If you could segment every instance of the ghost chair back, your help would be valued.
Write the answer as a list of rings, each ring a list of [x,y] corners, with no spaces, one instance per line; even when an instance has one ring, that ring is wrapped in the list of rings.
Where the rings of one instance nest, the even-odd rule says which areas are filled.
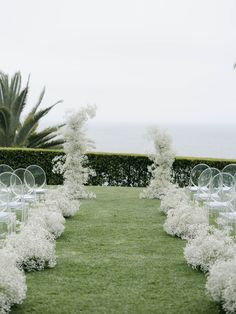
[[[40,166],[36,165],[31,165],[27,167],[26,170],[30,171],[33,175],[34,176],[35,184],[34,190],[39,199],[40,199],[42,195],[44,197],[47,190],[45,187],[46,185],[46,174],[45,172]]]
[[[233,202],[235,198],[235,179],[231,174],[227,173],[221,172],[212,178],[209,189],[210,189],[210,194],[211,198],[210,201],[206,202],[206,205],[208,209],[209,213],[209,215],[214,214],[217,218],[219,214],[221,212],[226,212],[230,210],[231,211],[233,207]]]
[[[24,203],[23,201],[22,203],[23,186],[22,182],[19,177],[18,177],[13,173],[9,172],[5,172],[0,174],[0,182],[2,185],[2,187],[0,191],[2,200],[4,196],[4,200],[7,205],[7,211],[9,211],[15,213],[16,217],[17,220],[21,222],[25,222],[25,213],[27,210]]]
[[[4,172],[13,172],[14,171],[13,168],[6,164],[0,164],[0,174]]]
[[[200,176],[203,171],[209,168],[209,166],[205,164],[201,163],[192,168],[190,175],[188,189],[191,192],[196,193],[198,189],[198,181]]]
[[[225,166],[222,170],[222,172],[232,174],[230,175],[235,176],[236,174],[236,164],[232,164],[234,163],[230,164],[229,164]]]
[[[13,173],[18,176],[21,180],[23,187],[23,191],[22,200],[24,200],[24,202],[31,204],[35,202],[36,202],[36,198],[34,190],[35,184],[34,175],[33,177],[32,173],[24,168],[17,168]]]
[[[211,196],[210,189],[209,189],[212,178],[221,172],[217,168],[209,167],[208,167],[201,173],[198,179],[198,189],[196,194],[194,194],[194,199],[200,201],[204,202],[205,201],[209,201]]]
[[[5,187],[1,182],[0,184],[0,240],[5,238],[7,234],[12,234],[10,233],[15,232],[16,226],[16,216],[14,212],[8,211],[8,206],[9,198],[8,193]]]

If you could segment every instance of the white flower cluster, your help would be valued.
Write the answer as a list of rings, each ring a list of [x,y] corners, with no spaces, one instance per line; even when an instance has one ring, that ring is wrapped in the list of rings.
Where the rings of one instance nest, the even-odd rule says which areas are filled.
[[[166,189],[171,181],[171,173],[175,155],[172,150],[171,143],[171,139],[169,135],[164,131],[154,127],[149,130],[149,137],[153,140],[155,149],[155,154],[148,156],[154,163],[147,169],[151,174],[151,180],[149,186],[141,192],[140,197],[143,198],[161,198],[164,194]]]
[[[168,211],[171,209],[175,209],[175,207],[184,202],[186,203],[189,201],[189,197],[184,188],[179,188],[177,185],[173,184],[169,184],[168,189],[167,187],[164,191],[164,195],[162,195],[161,200],[160,211],[167,215]]]
[[[65,193],[65,189],[63,185],[62,187],[60,187],[55,190],[51,190],[50,193],[50,201],[47,203],[51,206],[53,206],[58,209],[63,216],[63,217],[67,218],[73,216],[79,211],[80,205],[80,201],[78,200],[72,200],[67,197]]]
[[[221,222],[221,230],[209,225],[208,220],[208,214],[203,206],[200,206],[189,197],[188,193],[174,185],[169,184],[161,198],[161,203],[160,210],[166,214],[167,218],[164,227],[166,232],[174,236],[178,236],[188,241],[184,250],[184,255],[188,264],[205,272],[209,272],[207,279],[206,288],[211,296],[215,301],[220,302],[227,313],[236,313],[236,244],[234,240],[230,235],[230,229]]]
[[[35,207],[30,211],[29,216],[29,222],[32,221],[36,222],[35,221],[39,224],[51,234],[55,239],[59,237],[64,231],[65,227],[64,225],[65,223],[65,219],[63,214],[57,206],[57,203],[52,201],[50,198],[49,200],[47,195],[47,198],[44,203],[40,203],[37,207]]]
[[[206,209],[193,202],[189,197],[189,195],[184,188],[180,188],[176,185],[169,183],[168,187],[164,191],[164,195],[162,195],[161,200],[160,210],[167,215],[167,218],[164,225],[164,229],[167,233],[171,235],[180,237],[184,239],[190,239],[194,237],[196,233],[200,226],[208,224],[208,215]]]
[[[85,154],[91,145],[91,141],[87,137],[84,129],[85,125],[89,118],[93,118],[96,113],[96,106],[87,106],[82,108],[77,112],[73,112],[68,114],[65,127],[61,129],[61,133],[65,141],[64,146],[63,144],[65,155],[64,162],[60,167],[60,173],[62,173],[64,177],[64,186],[66,190],[66,195],[71,199],[78,199],[87,197],[89,198],[95,196],[85,191],[84,184],[86,184],[90,175],[95,175],[94,171],[86,166],[87,160]]]
[[[236,255],[235,257],[227,261],[219,260],[210,268],[209,274],[207,279],[206,288],[209,294],[213,299],[215,301],[221,303],[224,310],[228,313],[236,313]]]
[[[63,174],[64,180],[63,188],[60,194],[61,196],[57,203],[67,217],[74,214],[79,208],[79,200],[85,198],[93,198],[97,196],[93,193],[86,190],[84,185],[88,182],[89,176],[95,175],[95,171],[88,167],[87,166],[87,156],[84,155],[89,147],[91,147],[92,143],[86,136],[85,125],[89,118],[93,118],[96,113],[96,106],[87,106],[76,112],[68,114],[65,127],[60,130],[61,134],[65,140],[64,147],[65,156],[54,158],[53,163],[54,163],[53,172]]]
[[[220,230],[212,226],[205,226],[199,229],[195,237],[188,242],[184,250],[184,255],[186,260],[188,264],[192,265],[193,268],[199,268],[206,273],[212,265],[217,261],[222,260],[228,260],[236,255],[236,245],[233,240],[229,235],[229,232],[226,230]]]
[[[94,175],[94,171],[86,167],[87,159],[85,155],[87,149],[91,143],[86,137],[84,130],[85,122],[90,118],[94,117],[96,110],[96,106],[88,106],[82,109],[77,113],[72,113],[68,116],[66,126],[61,130],[65,139],[64,149],[65,157],[55,157],[54,172],[63,173],[64,179],[64,185],[59,189],[50,191],[47,196],[44,203],[37,203],[30,209],[27,223],[21,225],[20,232],[16,234],[11,234],[4,242],[4,248],[0,249],[0,313],[8,313],[13,304],[22,302],[26,294],[26,289],[25,276],[22,270],[29,271],[42,270],[46,267],[53,267],[56,265],[55,246],[55,239],[63,233],[64,229],[65,217],[73,216],[79,210],[81,198],[88,198],[95,197],[95,195],[86,191],[84,185],[87,182],[90,175]]]
[[[16,265],[16,257],[17,259],[16,253],[10,250],[4,248],[0,250],[0,314],[4,314],[9,312],[12,305],[15,304],[21,304],[25,298],[27,289],[26,283],[25,276],[22,270],[18,269]]]
[[[0,251],[0,313],[9,313],[11,305],[21,303],[25,297],[26,293],[26,289],[25,276],[23,270],[30,271],[42,270],[46,267],[50,268],[56,266],[55,245],[55,239],[63,233],[64,227],[65,219],[60,211],[57,207],[57,203],[52,199],[52,193],[47,193],[44,203],[35,203],[29,210],[29,215],[27,223],[21,225],[19,233],[12,234],[7,237],[3,243],[3,247]],[[55,188],[54,196],[57,197],[57,191]]]
[[[169,210],[167,214],[167,218],[164,226],[164,230],[169,234],[174,236],[175,235],[184,239],[192,239],[197,232],[200,226],[208,224],[208,215],[206,209],[196,204],[189,202],[180,202],[176,207]]]
[[[36,220],[35,222],[31,220],[31,221],[21,228],[19,234],[13,234],[9,236],[6,242],[6,249],[14,250],[17,255],[16,263],[19,268],[28,271],[42,270],[46,267],[53,267],[56,265],[55,250],[55,242],[51,234],[45,229]]]

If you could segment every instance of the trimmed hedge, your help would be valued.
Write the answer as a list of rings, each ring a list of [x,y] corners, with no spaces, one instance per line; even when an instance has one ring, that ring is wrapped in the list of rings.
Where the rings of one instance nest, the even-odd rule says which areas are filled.
[[[92,185],[130,186],[138,187],[139,186],[143,187],[147,185],[150,179],[150,175],[147,170],[147,167],[152,164],[146,155],[136,154],[103,153],[87,153],[89,166],[96,171],[96,176],[91,178],[87,184]],[[0,148],[0,164],[5,163],[16,169],[20,167],[26,167],[33,164],[36,164],[40,166],[45,170],[47,177],[47,183],[51,185],[63,184],[63,179],[61,175],[55,174],[52,173],[52,159],[56,156],[63,154],[63,150],[52,150],[5,148]],[[179,186],[184,186],[188,185],[190,170],[199,163],[205,163],[212,167],[216,167],[220,170],[226,165],[230,163],[236,163],[236,160],[232,160],[209,158],[179,157],[176,157],[173,167],[173,176],[174,182],[178,182]]]
[[[123,186],[131,186],[135,187],[140,186],[145,186],[148,184],[150,177],[149,173],[147,171],[147,166],[151,165],[151,161],[145,155],[125,154],[99,153],[88,153],[89,166],[94,169],[95,169],[97,176],[90,178],[89,184],[94,185],[100,185]]]
[[[187,186],[189,182],[190,172],[193,167],[200,163],[204,163],[210,166],[210,167],[214,167],[220,170],[221,170],[227,165],[231,163],[236,163],[236,160],[212,158],[189,157],[188,157],[176,157],[175,161],[173,165],[173,176],[174,182],[177,182],[181,187],[186,186]]]
[[[0,148],[0,164],[8,164],[14,169],[21,168],[19,167],[25,168],[30,165],[35,164],[41,166],[44,170],[46,174],[47,178],[47,184],[53,185],[62,184],[63,180],[62,176],[52,173],[52,159],[59,154],[63,154],[63,150],[49,150],[45,149],[43,150],[26,148],[28,149],[8,148]]]

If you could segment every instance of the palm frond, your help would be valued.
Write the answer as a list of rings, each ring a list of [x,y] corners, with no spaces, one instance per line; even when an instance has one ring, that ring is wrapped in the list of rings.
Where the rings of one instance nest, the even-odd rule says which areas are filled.
[[[36,132],[31,134],[30,135],[28,139],[28,147],[40,147],[40,145],[42,142],[43,141],[47,141],[57,137],[58,136],[57,132],[58,128],[58,126],[53,126],[55,127],[50,127],[45,129],[40,132]]]
[[[25,146],[26,144],[27,138],[34,129],[35,131],[35,124],[37,124],[39,120],[47,114],[55,105],[55,104],[51,106],[40,111],[35,114],[33,114],[30,112],[26,118],[21,128],[16,136],[15,143],[16,145],[21,146]]]
[[[27,146],[28,147],[39,148],[43,147],[41,146],[43,145],[54,139],[54,141],[57,137],[57,135],[55,134],[50,134],[50,135],[43,137],[39,139],[33,143],[32,144],[29,140]]]
[[[12,112],[15,116],[15,119],[20,120],[21,113],[22,113],[26,105],[27,98],[28,92],[28,87],[25,87],[19,94],[12,105]]]
[[[36,104],[31,111],[32,114],[36,114],[37,110],[39,107],[42,101],[45,94],[45,86],[40,94],[39,98]],[[59,103],[63,102],[61,101],[63,100],[60,100],[58,101],[51,106],[52,107],[53,107]]]
[[[9,92],[9,83],[8,76],[2,72],[0,74],[0,106],[8,107],[9,109],[9,96],[8,98]]]
[[[61,147],[64,142],[63,140],[57,139],[59,140],[51,141],[50,141],[44,144],[40,145],[41,146],[37,148],[40,148],[48,149],[55,148],[61,148]]]
[[[0,127],[5,133],[6,135],[9,129],[9,127],[11,116],[10,111],[6,108],[4,107],[0,107]]]
[[[38,110],[45,94],[45,89],[44,87],[35,105],[22,123],[20,118],[25,108],[27,101],[27,97],[29,89],[29,83],[30,75],[28,78],[27,85],[22,90],[21,85],[21,72],[16,72],[11,78],[6,74],[0,71],[0,133],[1,135],[0,144],[7,146],[17,146],[24,147],[28,145],[37,146],[41,144],[45,144],[56,138],[54,127],[44,131],[37,133],[37,129],[39,124],[40,119],[44,117],[55,105],[62,102],[61,100],[42,110]]]
[[[13,105],[16,99],[20,92],[21,86],[21,76],[20,72],[16,72],[11,79],[9,87],[9,104]]]
[[[5,139],[5,137],[6,139],[4,130],[0,127],[0,145],[1,147],[5,147],[6,146]]]
[[[31,111],[32,114],[35,114],[42,101],[45,94],[45,86],[39,96],[39,98],[36,104]]]

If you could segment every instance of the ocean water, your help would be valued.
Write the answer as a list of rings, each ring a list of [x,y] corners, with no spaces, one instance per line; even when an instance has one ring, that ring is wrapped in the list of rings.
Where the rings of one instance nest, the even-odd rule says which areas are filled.
[[[160,127],[165,129],[172,136],[172,144],[177,156],[213,157],[232,159],[236,159],[236,125],[203,125],[199,124],[193,125],[182,124],[180,125],[161,125]],[[146,154],[153,151],[153,144],[147,137],[147,129],[152,125],[145,124],[123,123],[92,123],[90,122],[88,126],[87,133],[90,138],[94,140],[96,147],[95,151],[106,152],[116,152],[137,153]]]

